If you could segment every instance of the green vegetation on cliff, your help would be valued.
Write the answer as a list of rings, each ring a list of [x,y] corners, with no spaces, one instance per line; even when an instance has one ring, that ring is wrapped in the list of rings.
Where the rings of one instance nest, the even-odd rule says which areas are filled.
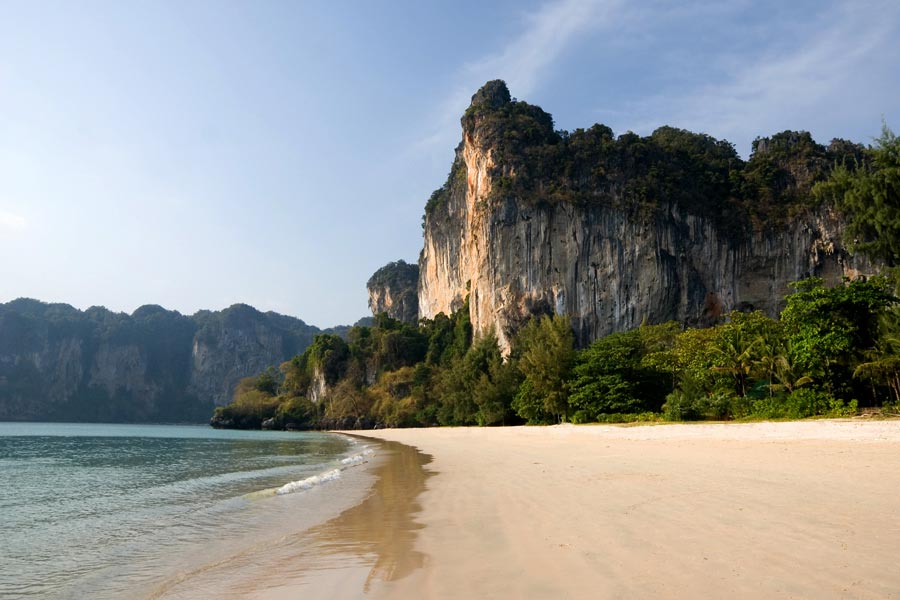
[[[807,132],[787,131],[754,141],[751,159],[743,161],[730,142],[668,126],[660,127],[647,137],[628,132],[616,137],[609,127],[599,124],[570,132],[554,130],[552,115],[535,106],[511,98],[504,82],[497,80],[488,82],[474,97],[462,120],[463,131],[482,146],[493,150],[492,197],[499,200],[510,196],[542,207],[564,202],[612,204],[650,216],[673,209],[709,217],[736,235],[751,227],[759,229],[783,223],[820,202],[822,197],[810,194],[814,185],[826,179],[837,164],[852,172],[867,161],[864,147],[838,138],[825,147],[815,142]],[[465,166],[458,155],[447,182],[433,194],[425,209],[426,218],[445,202],[455,185],[465,184]]]
[[[418,279],[418,269],[417,265],[407,263],[402,259],[397,261],[391,262],[377,270],[370,278],[367,283],[367,288],[371,289],[378,287],[407,287],[411,285],[414,289]]]
[[[672,322],[650,325],[606,336],[579,350],[567,317],[536,315],[512,336],[510,355],[502,358],[495,335],[489,331],[473,338],[468,305],[451,316],[440,314],[415,326],[380,315],[371,327],[352,327],[346,343],[321,336],[307,351],[284,364],[279,371],[250,379],[239,388],[231,405],[217,410],[212,422],[218,426],[333,427],[409,426],[615,421],[664,418],[671,420],[781,418],[852,414],[858,407],[900,406],[900,314],[890,278],[873,276],[826,287],[820,278],[796,282],[777,320],[758,312],[711,313],[712,327],[699,329]],[[552,117],[539,108],[511,98],[503,81],[492,81],[477,92],[462,119],[464,140],[492,153],[492,191],[485,202],[503,202],[510,198],[548,209],[559,203],[611,205],[649,219],[678,211],[706,216],[737,237],[749,230],[780,226],[823,204],[844,212],[854,247],[887,267],[900,266],[900,142],[887,127],[871,149],[840,139],[822,147],[806,132],[787,131],[755,140],[750,160],[743,161],[728,142],[666,126],[645,137],[628,132],[617,137],[603,124],[570,132],[554,131]],[[467,192],[467,175],[461,145],[447,181],[426,204],[426,219],[445,217],[446,206]]]
[[[884,123],[881,136],[875,140],[874,146],[857,155],[849,155],[837,165],[827,180],[818,184],[813,192],[816,197],[832,199],[848,217],[847,233],[851,239],[851,247],[885,263],[889,267],[900,267],[900,140]]]
[[[389,263],[380,268],[371,276],[366,285],[369,296],[369,307],[374,315],[385,311],[390,317],[414,324],[418,318],[418,289],[419,269],[417,264],[409,264],[402,260]]]

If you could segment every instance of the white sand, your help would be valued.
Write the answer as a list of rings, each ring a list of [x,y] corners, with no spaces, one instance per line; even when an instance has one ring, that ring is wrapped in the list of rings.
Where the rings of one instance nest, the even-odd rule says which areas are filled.
[[[631,427],[567,426],[541,428],[388,430],[372,432],[371,436],[413,445],[434,458],[426,468],[436,471],[419,499],[423,510],[414,518],[423,525],[414,547],[426,555],[425,567],[376,589],[380,596],[402,598],[900,598],[900,421],[846,421],[779,423],[675,425]]]

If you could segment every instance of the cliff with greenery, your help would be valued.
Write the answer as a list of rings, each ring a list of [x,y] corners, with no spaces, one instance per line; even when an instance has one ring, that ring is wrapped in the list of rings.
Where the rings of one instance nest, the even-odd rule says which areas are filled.
[[[369,306],[374,317],[383,312],[391,317],[407,323],[416,323],[418,319],[418,298],[417,291],[419,272],[417,265],[409,264],[402,260],[387,264],[376,271],[367,282],[367,289],[369,297]]]
[[[831,284],[875,270],[869,260],[849,252],[843,241],[844,220],[834,205],[811,192],[839,164],[853,171],[867,162],[864,147],[841,139],[821,146],[806,133],[788,131],[756,140],[751,158],[743,161],[729,142],[670,127],[662,127],[645,137],[628,132],[617,136],[603,124],[570,132],[554,130],[552,117],[540,108],[511,98],[503,81],[491,81],[476,93],[461,120],[462,138],[447,181],[427,202],[424,220],[424,247],[420,260],[419,303],[421,318],[455,311],[470,297],[470,318],[477,333],[493,330],[507,353],[515,332],[534,314],[564,314],[570,317],[579,346],[611,333],[633,329],[641,323],[673,320],[690,325],[710,325],[730,310],[760,309],[772,318],[780,312],[790,282],[814,275]]]
[[[640,143],[653,147],[674,136],[707,149],[690,159],[664,159],[665,165],[633,163],[627,172],[647,174],[635,182],[607,170],[569,170],[569,185],[556,200],[528,187],[543,180],[514,181],[522,169],[557,169],[539,161],[494,163],[493,149],[481,155],[466,137],[447,184],[432,196],[426,211],[426,250],[442,247],[441,262],[424,254],[420,285],[454,260],[450,248],[479,255],[474,235],[459,246],[449,245],[451,229],[441,229],[434,220],[470,218],[462,202],[481,197],[479,210],[501,206],[497,220],[475,229],[485,235],[494,227],[513,227],[524,214],[580,210],[601,220],[612,210],[638,220],[673,216],[677,209],[714,244],[726,242],[716,232],[730,231],[732,247],[745,248],[746,239],[780,241],[800,223],[820,241],[808,265],[838,281],[809,276],[789,283],[787,293],[771,301],[781,309],[770,315],[743,302],[729,312],[721,302],[706,302],[702,328],[688,322],[648,318],[630,329],[617,311],[617,330],[584,343],[583,315],[565,316],[567,303],[523,304],[517,327],[507,330],[505,344],[490,326],[479,333],[474,321],[484,316],[471,302],[483,287],[477,279],[460,282],[467,293],[452,300],[452,317],[440,312],[416,326],[379,315],[372,326],[352,327],[347,340],[321,335],[302,355],[241,383],[231,404],[215,410],[214,426],[289,428],[458,425],[653,420],[756,419],[850,416],[869,406],[894,415],[900,411],[900,301],[895,294],[900,282],[900,140],[886,127],[871,148],[834,140],[828,148],[815,144],[807,134],[787,132],[755,142],[753,158],[744,164],[726,145],[702,136],[665,129]],[[573,137],[554,132],[546,112],[511,100],[497,81],[477,93],[463,123],[487,109],[501,112],[502,152],[525,152],[518,144],[525,138],[525,149],[564,144]],[[697,184],[681,179],[681,166],[710,157],[725,158],[723,171],[692,172]],[[767,264],[765,256],[724,254],[732,260],[759,260],[774,283],[794,270]],[[882,271],[879,276],[837,278],[853,263]],[[693,185],[708,191],[726,190],[715,204],[708,197],[678,196]],[[606,176],[616,193],[591,197],[590,191]],[[609,202],[626,198],[626,190],[656,189],[652,194],[634,196],[622,207]],[[553,233],[575,239],[590,234],[575,227]],[[556,248],[552,240],[534,251],[542,258]],[[509,178],[500,194],[492,192],[497,175]],[[678,202],[659,201],[659,189],[669,189]],[[512,286],[533,275],[512,270]],[[785,250],[775,246],[766,255],[785,260]],[[525,231],[542,225],[536,216],[527,218]],[[831,234],[818,229],[824,222],[841,226]],[[614,163],[628,152],[607,149]],[[620,142],[603,133],[599,138],[616,147]],[[483,124],[491,131],[495,123],[489,112]],[[491,249],[512,256],[514,246]],[[592,181],[578,196],[579,181]],[[444,246],[428,237],[446,235]],[[639,141],[627,135],[623,148]],[[520,125],[506,130],[510,117]],[[641,266],[625,261],[625,270]],[[724,267],[742,273],[732,262]],[[663,242],[650,246],[660,253]]]
[[[228,403],[239,380],[302,352],[320,330],[297,319],[272,313],[263,313],[240,303],[222,311],[201,311],[190,317],[152,305],[140,307],[130,315],[95,306],[83,312],[65,304],[48,304],[26,298],[0,305],[0,420],[53,420],[107,422],[204,422],[215,405]]]

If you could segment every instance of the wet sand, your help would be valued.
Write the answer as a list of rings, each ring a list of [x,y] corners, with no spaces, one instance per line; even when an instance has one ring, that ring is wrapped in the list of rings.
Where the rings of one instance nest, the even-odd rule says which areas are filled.
[[[421,526],[412,519],[420,511],[417,501],[429,473],[422,467],[430,459],[412,447],[393,442],[366,440],[375,454],[366,464],[346,470],[338,481],[325,483],[310,490],[273,499],[282,501],[283,534],[276,533],[244,550],[234,549],[228,557],[181,574],[154,591],[150,597],[170,600],[203,598],[236,599],[357,598],[374,591],[381,583],[403,578],[422,568],[425,556],[413,547],[416,533]]]
[[[423,567],[425,556],[413,546],[418,530],[422,527],[414,518],[421,511],[417,499],[425,489],[430,472],[423,468],[431,459],[411,447],[394,442],[382,442],[375,452],[381,459],[373,471],[376,480],[369,494],[362,503],[346,510],[336,517],[314,528],[305,537],[304,552],[285,557],[280,563],[271,567],[272,581],[264,587],[252,583],[238,592],[238,597],[262,600],[284,600],[300,598],[357,598],[373,593],[385,584],[405,578]]]
[[[336,591],[333,597],[456,598],[899,598],[900,586],[900,421],[846,421],[783,423],[672,425],[632,427],[597,426],[529,428],[383,430],[366,435],[413,446],[434,458],[426,468],[436,473],[430,480],[416,475],[411,483],[395,472],[380,510],[403,515],[399,532],[388,517],[383,528],[369,509],[336,521],[335,528],[367,541],[379,567],[361,571],[353,584]],[[398,498],[409,499],[420,484],[426,488],[417,499],[389,510],[386,505]],[[407,460],[406,468],[422,469],[416,460]]]

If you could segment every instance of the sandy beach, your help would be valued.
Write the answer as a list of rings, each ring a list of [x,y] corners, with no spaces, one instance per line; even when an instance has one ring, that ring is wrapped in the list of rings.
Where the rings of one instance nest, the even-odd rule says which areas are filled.
[[[386,544],[379,571],[369,574],[366,589],[372,597],[398,598],[900,598],[900,422],[848,420],[777,423],[632,426],[586,426],[385,430],[364,435],[413,446],[432,459],[424,467],[430,478],[413,477],[417,502],[405,502],[414,525],[410,546]],[[384,569],[386,562],[406,565],[399,573]],[[422,469],[414,460],[409,468]]]

